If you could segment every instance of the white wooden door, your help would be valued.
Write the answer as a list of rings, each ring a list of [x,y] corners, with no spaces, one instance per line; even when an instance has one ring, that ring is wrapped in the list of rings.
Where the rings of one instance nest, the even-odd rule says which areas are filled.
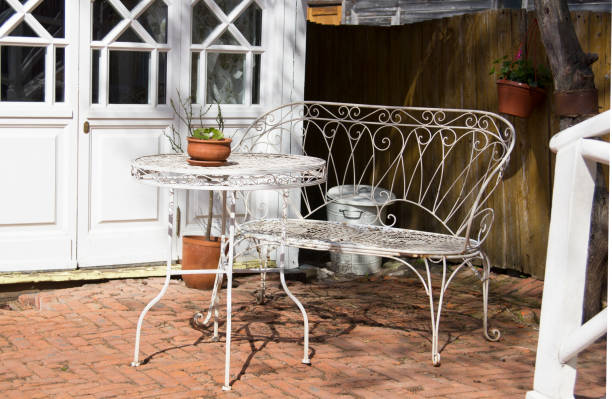
[[[77,77],[78,2],[63,0],[5,0],[0,3],[0,267],[0,271],[70,268],[76,266],[76,157]]]
[[[303,98],[305,24],[302,0],[0,0],[0,271],[60,269],[163,261],[166,257],[167,192],[138,183],[130,177],[129,161],[139,156],[171,151],[164,134],[172,124],[180,125],[169,104],[172,99],[193,97],[193,111],[197,113],[209,103],[220,102],[225,118],[227,135],[232,136],[265,111],[283,103]],[[177,201],[182,210],[181,231],[198,233],[207,195],[179,192]],[[257,194],[258,201],[276,201],[275,195]],[[214,125],[215,112],[204,118],[204,125]]]
[[[169,77],[177,75],[179,43],[175,28],[178,8],[163,0],[81,0],[79,65],[80,69],[78,156],[78,221],[77,254],[79,267],[151,262],[164,260],[167,252],[166,190],[140,184],[131,177],[129,164],[132,159],[145,155],[160,153],[167,147],[164,132],[174,120],[168,96],[177,87]]]

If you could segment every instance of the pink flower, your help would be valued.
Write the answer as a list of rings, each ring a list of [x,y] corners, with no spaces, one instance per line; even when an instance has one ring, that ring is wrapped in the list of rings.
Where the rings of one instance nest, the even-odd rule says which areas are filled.
[[[520,48],[519,46],[519,49],[515,57],[515,61],[521,59],[522,55],[522,44]]]

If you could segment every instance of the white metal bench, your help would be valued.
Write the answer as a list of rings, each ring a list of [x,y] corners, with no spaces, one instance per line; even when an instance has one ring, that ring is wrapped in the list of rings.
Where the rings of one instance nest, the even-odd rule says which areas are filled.
[[[489,112],[466,110],[400,107],[313,102],[300,102],[282,106],[263,115],[250,126],[234,150],[249,152],[284,152],[303,153],[327,159],[328,178],[325,184],[302,190],[301,195],[292,194],[289,203],[290,218],[283,229],[281,219],[247,217],[247,221],[239,226],[239,234],[261,246],[278,246],[285,240],[286,246],[344,253],[381,256],[399,261],[415,272],[423,285],[429,300],[432,326],[432,360],[434,365],[439,365],[438,330],[444,294],[456,273],[464,266],[470,266],[482,280],[484,337],[492,341],[500,340],[500,330],[487,328],[487,311],[490,262],[481,245],[490,231],[494,212],[486,202],[500,181],[515,141],[515,129],[506,119]],[[354,225],[323,220],[322,211],[335,200],[327,196],[328,189],[339,185],[357,186],[365,185],[386,189],[394,193],[376,206],[376,218],[380,225]],[[431,272],[441,269],[441,287],[435,304]],[[423,259],[424,269],[412,264],[415,258]],[[473,265],[477,260],[482,262],[482,272]]]

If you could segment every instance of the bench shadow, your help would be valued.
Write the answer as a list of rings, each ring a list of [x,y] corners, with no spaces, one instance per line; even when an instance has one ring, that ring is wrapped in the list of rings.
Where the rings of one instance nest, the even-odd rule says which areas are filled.
[[[431,345],[432,340],[430,315],[424,317],[419,313],[425,310],[418,306],[411,306],[403,324],[395,324],[391,322],[378,321],[371,314],[380,310],[385,304],[380,300],[366,306],[360,305],[357,311],[343,311],[329,306],[329,298],[319,298],[307,295],[308,301],[304,304],[310,315],[315,315],[319,320],[310,321],[309,339],[311,343],[325,343],[334,338],[350,334],[356,327],[379,327],[409,333],[415,333]],[[231,380],[230,386],[241,379],[246,373],[256,355],[264,350],[271,343],[292,343],[302,346],[304,337],[283,337],[277,327],[302,329],[303,325],[301,318],[280,321],[281,312],[297,310],[293,303],[281,302],[281,298],[286,298],[283,292],[266,295],[265,305],[247,304],[235,307],[232,318],[234,322],[243,324],[232,334],[232,342],[248,342],[251,350],[236,377]],[[207,326],[196,325],[190,317],[189,322],[192,328],[203,333],[193,343],[170,347],[151,354],[143,360],[142,364],[146,364],[158,355],[177,349],[221,342],[213,339],[212,319]],[[461,337],[472,334],[481,327],[481,320],[471,316],[463,315],[473,320],[473,325],[450,331],[441,331],[439,335],[439,351],[441,355],[447,347]],[[264,324],[268,329],[268,334],[254,333],[253,323]],[[224,340],[225,332],[220,329],[225,326],[225,318],[219,318],[219,336]],[[316,348],[309,347],[309,356],[311,360],[316,358]],[[444,325],[444,310],[440,324]],[[302,363],[299,354],[295,361]],[[329,324],[339,325],[337,329]],[[334,300],[343,298],[331,298]]]

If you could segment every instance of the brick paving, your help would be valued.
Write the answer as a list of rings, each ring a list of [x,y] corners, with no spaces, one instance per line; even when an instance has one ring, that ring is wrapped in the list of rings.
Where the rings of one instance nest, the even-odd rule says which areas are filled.
[[[161,278],[121,280],[25,295],[9,306],[14,310],[0,310],[0,398],[214,398],[454,398],[522,398],[532,384],[537,338],[537,320],[542,283],[536,280],[493,275],[490,303],[491,325],[502,330],[502,342],[488,343],[481,336],[482,309],[478,283],[468,270],[458,275],[446,297],[440,328],[442,365],[433,368],[430,361],[430,324],[428,303],[417,278],[380,276],[341,282],[290,282],[291,290],[304,302],[310,318],[312,366],[300,364],[302,353],[301,318],[296,308],[273,281],[270,286],[266,305],[256,305],[253,297],[259,276],[241,277],[235,281],[232,360],[232,392],[222,392],[224,352],[224,340],[212,343],[210,329],[194,329],[189,322],[194,312],[207,303],[206,293],[186,288],[180,280],[173,280],[166,296],[149,312],[144,324],[141,348],[147,363],[138,368],[130,367],[137,318],[145,303],[156,295],[163,282]],[[580,357],[576,397],[581,398],[600,398],[605,396],[605,341],[600,341]],[[220,327],[222,338],[225,332],[223,322]]]

